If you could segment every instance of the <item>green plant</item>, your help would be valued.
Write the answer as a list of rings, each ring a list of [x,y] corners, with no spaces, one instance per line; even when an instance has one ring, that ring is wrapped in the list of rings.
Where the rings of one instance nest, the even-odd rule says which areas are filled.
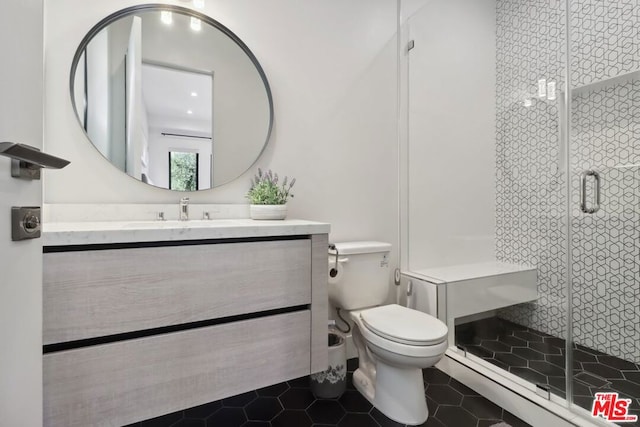
[[[280,186],[278,182],[279,180],[277,173],[276,175],[270,170],[264,173],[258,168],[258,172],[251,181],[251,187],[246,196],[246,198],[250,200],[251,204],[268,205],[281,205],[286,203],[289,197],[295,197],[289,192],[295,183],[295,178],[288,182],[288,177],[285,177]]]

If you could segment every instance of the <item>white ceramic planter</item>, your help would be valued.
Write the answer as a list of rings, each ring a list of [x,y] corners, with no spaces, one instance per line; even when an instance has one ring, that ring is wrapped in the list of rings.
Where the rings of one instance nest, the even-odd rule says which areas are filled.
[[[286,204],[282,205],[260,205],[250,204],[250,217],[255,220],[282,220],[286,218],[287,212],[287,208]]]

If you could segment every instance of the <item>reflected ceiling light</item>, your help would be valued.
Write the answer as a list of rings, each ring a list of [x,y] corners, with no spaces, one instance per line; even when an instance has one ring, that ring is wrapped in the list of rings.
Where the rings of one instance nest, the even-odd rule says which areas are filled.
[[[192,93],[191,91],[191,95],[192,97],[196,97],[198,96],[197,92],[193,91]]]
[[[161,11],[161,22],[162,22],[167,25],[171,25],[173,20],[172,19],[172,12],[170,11]]]
[[[527,98],[528,99],[525,99],[523,104],[524,104],[525,107],[531,107],[532,105],[533,104],[531,99]]]
[[[191,114],[189,115],[193,114],[193,111],[192,110],[187,110],[187,114]]]
[[[199,9],[203,9],[205,6],[205,0],[193,0],[193,4],[194,8]]]
[[[190,26],[192,30],[196,31],[200,31],[202,27],[202,24],[200,19],[193,17],[191,17],[190,22]]]

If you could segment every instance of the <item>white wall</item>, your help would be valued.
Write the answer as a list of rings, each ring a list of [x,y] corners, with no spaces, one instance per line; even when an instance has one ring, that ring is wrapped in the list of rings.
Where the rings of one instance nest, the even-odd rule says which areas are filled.
[[[403,234],[406,238],[405,248],[408,252],[405,266],[412,270],[424,268],[495,260],[495,35],[496,29],[495,0],[436,0],[419,2],[412,0],[403,3],[403,28],[406,39],[415,41],[414,50],[402,52],[405,112],[408,134],[404,135],[403,182],[407,187],[403,203]]]
[[[244,196],[249,186],[249,179],[258,167],[275,169],[280,175],[296,176],[295,198],[290,202],[290,216],[330,222],[332,226],[331,240],[376,239],[397,244],[397,196],[396,73],[396,2],[387,0],[304,0],[275,0],[267,3],[260,0],[208,0],[205,12],[229,27],[250,47],[264,68],[273,90],[275,109],[275,123],[273,135],[267,149],[252,170],[231,183],[215,189],[188,194],[193,203],[246,203]],[[87,2],[83,0],[55,0],[55,6],[46,9],[46,148],[72,160],[71,165],[45,180],[46,203],[176,203],[183,194],[151,187],[131,179],[104,160],[86,139],[75,118],[68,91],[69,70],[76,47],[89,29],[105,16],[121,8],[135,4],[134,0],[114,0],[107,2]],[[173,1],[177,5],[184,6],[185,2]]]

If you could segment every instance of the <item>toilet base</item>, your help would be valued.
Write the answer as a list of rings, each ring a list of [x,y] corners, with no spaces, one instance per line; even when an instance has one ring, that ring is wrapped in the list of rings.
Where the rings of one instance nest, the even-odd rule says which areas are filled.
[[[396,422],[409,425],[419,425],[425,422],[428,416],[428,410],[425,397],[422,370],[415,368],[401,368],[377,362],[375,371],[374,378],[369,378],[373,375],[367,375],[365,370],[358,368],[353,375],[353,383],[357,390],[375,407],[386,416]]]

